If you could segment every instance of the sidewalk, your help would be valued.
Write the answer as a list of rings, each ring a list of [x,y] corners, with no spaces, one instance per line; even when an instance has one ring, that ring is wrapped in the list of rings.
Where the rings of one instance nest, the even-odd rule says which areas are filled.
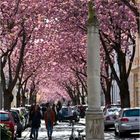
[[[55,125],[54,128],[52,139],[55,140],[69,140],[69,138],[71,134],[72,126],[70,126],[68,122],[61,122],[59,123],[57,124],[59,125]],[[114,130],[111,130],[104,133],[104,139],[107,140],[140,140],[140,138],[131,136],[127,138],[119,138],[115,137]],[[48,140],[47,135],[47,131],[45,127],[45,123],[42,119],[40,130],[39,128],[39,135],[38,140]],[[80,119],[80,121],[78,123],[74,125],[75,133],[75,134],[77,133],[76,129],[85,129],[85,119]],[[30,128],[27,128],[22,134],[22,138],[16,140],[30,140],[29,138],[30,132]],[[85,135],[85,132],[84,132],[81,134]]]

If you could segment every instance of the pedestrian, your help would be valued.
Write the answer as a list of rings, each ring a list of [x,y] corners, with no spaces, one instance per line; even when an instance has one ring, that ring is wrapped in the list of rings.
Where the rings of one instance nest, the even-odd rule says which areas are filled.
[[[57,112],[56,105],[54,103],[52,106],[52,110],[54,111],[55,117],[55,126],[57,123]]]
[[[37,140],[38,136],[39,126],[40,128],[41,122],[41,118],[42,118],[39,105],[37,105],[36,104],[35,109],[33,113],[32,122],[31,127],[32,125],[32,133],[34,137],[35,140]]]
[[[57,112],[57,119],[60,123],[62,116],[61,118],[61,114],[60,111],[62,107],[62,103],[59,101],[58,101],[56,106]]]
[[[42,107],[42,114],[44,120],[44,114],[46,110],[46,104],[43,104]]]
[[[34,138],[32,136],[33,132],[32,123],[32,119],[35,109],[35,105],[32,105],[29,112],[29,122],[28,126],[31,127],[30,135],[30,139]]]
[[[52,140],[53,126],[55,122],[55,114],[53,110],[51,108],[49,103],[46,104],[47,109],[44,115],[44,118],[47,131],[48,139],[51,140]]]
[[[59,100],[56,106],[57,110],[58,113],[60,111],[62,107],[62,104]]]
[[[72,109],[70,105],[70,104],[69,102],[67,106],[68,110],[68,117],[70,121],[70,125],[72,125],[72,121],[73,117]]]

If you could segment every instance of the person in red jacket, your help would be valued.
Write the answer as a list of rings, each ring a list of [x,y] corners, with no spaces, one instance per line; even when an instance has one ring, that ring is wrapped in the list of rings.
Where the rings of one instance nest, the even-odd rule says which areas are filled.
[[[50,106],[48,102],[46,105],[47,109],[44,114],[44,118],[47,131],[48,139],[51,140],[52,140],[53,127],[55,122],[55,114],[51,107]]]

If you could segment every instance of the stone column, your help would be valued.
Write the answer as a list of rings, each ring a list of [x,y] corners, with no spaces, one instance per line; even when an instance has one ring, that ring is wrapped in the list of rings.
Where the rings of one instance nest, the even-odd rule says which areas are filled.
[[[88,25],[88,48],[87,67],[87,75],[88,95],[88,109],[86,112],[86,140],[104,140],[104,123],[103,114],[101,108],[101,97],[100,93],[101,89],[100,82],[100,57],[99,55],[100,45],[98,29],[95,25],[95,21],[92,19],[90,19]],[[94,18],[95,19],[92,14],[90,18]]]

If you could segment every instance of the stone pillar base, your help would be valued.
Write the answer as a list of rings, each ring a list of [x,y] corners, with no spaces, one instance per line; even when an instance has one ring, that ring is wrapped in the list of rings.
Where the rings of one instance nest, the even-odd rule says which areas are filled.
[[[86,112],[86,140],[104,140],[104,121],[103,114],[102,110],[98,109],[88,109]]]

